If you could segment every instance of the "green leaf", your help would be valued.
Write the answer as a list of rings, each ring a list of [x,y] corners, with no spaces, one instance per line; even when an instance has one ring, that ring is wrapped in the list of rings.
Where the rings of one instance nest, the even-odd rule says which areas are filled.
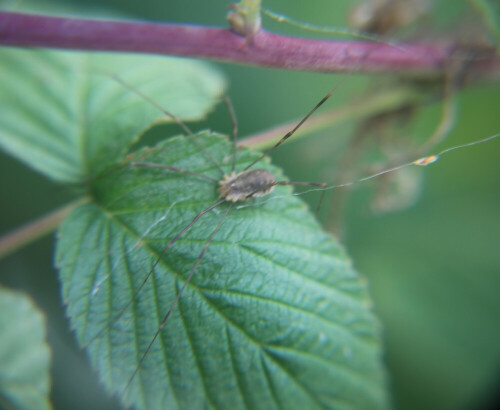
[[[29,298],[19,293],[0,288],[0,404],[5,408],[26,409],[30,410],[51,408],[48,396],[50,389],[49,367],[50,363],[50,353],[49,346],[45,343],[46,335],[44,317]]]
[[[224,82],[221,76],[208,65],[204,63],[181,59],[137,56],[75,53],[10,49],[2,49],[0,53],[2,86],[0,90],[0,147],[35,169],[60,182],[73,183],[83,182],[97,175],[111,163],[121,159],[132,143],[154,122],[169,120],[159,110],[118,82],[110,79],[108,75],[113,74],[130,83],[161,105],[169,108],[176,115],[185,120],[200,119],[211,109],[216,100],[224,91]]]
[[[370,409],[387,407],[384,373],[381,362],[380,331],[378,322],[372,313],[365,282],[359,278],[344,250],[321,229],[302,201],[292,194],[290,186],[278,186],[271,195],[235,205],[222,224],[180,300],[128,389],[124,390],[166,312],[192,269],[206,241],[229,205],[225,203],[206,214],[162,256],[165,245],[201,211],[217,201],[217,183],[194,176],[159,169],[123,166],[92,182],[92,202],[76,209],[60,228],[57,249],[64,300],[79,343],[86,345],[92,362],[109,391],[117,393],[126,404],[141,408],[231,408],[335,408]],[[154,149],[140,151],[136,156],[144,162],[166,164],[221,179],[220,172],[191,138],[176,137],[161,143]],[[231,167],[231,145],[225,137],[205,132],[197,136],[229,174]],[[161,259],[146,285],[118,320],[113,320],[129,302],[161,254]],[[243,149],[238,152],[237,171],[257,157],[258,153]],[[280,181],[284,179],[279,170],[264,161],[257,166],[272,171]]]

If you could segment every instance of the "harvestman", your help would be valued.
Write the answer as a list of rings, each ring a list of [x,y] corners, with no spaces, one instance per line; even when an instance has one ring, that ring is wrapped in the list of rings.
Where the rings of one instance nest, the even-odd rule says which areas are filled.
[[[229,99],[225,97],[225,102],[228,108],[233,123],[232,162],[230,175],[225,174],[220,165],[191,130],[177,117],[135,88],[128,84],[118,77],[112,75],[112,78],[147,101],[178,124],[184,131],[199,147],[215,166],[219,169],[222,179],[218,180],[206,175],[168,165],[143,162],[130,162],[128,166],[165,169],[172,172],[186,174],[207,180],[219,186],[218,190],[220,199],[200,212],[171,240],[166,245],[131,298],[112,319],[109,325],[104,327],[85,344],[86,347],[101,336],[104,331],[118,320],[136,299],[164,255],[201,217],[225,202],[229,202],[229,206],[224,212],[217,225],[211,232],[187,277],[163,318],[148,346],[142,355],[133,373],[128,380],[123,392],[127,391],[160,333],[165,326],[171,314],[202,260],[212,240],[236,202],[247,201],[270,194],[277,185],[291,185],[314,186],[321,190],[324,196],[326,190],[350,186],[410,166],[425,166],[435,162],[443,155],[451,151],[489,141],[498,138],[500,134],[469,143],[451,147],[443,150],[437,154],[428,156],[346,183],[330,186],[324,183],[314,182],[301,182],[277,181],[275,177],[271,172],[264,169],[251,169],[270,153],[293,135],[309,118],[314,112],[330,98],[335,91],[352,73],[347,73],[337,85],[316,104],[314,108],[275,144],[268,150],[248,165],[241,172],[236,172],[237,133],[238,129],[237,123],[233,108]]]
[[[115,80],[151,104],[178,124],[189,137],[195,142],[208,158],[219,170],[221,174],[221,179],[217,180],[209,176],[172,166],[145,162],[131,162],[127,165],[136,167],[157,168],[164,169],[177,173],[183,173],[207,180],[219,185],[218,191],[220,199],[197,214],[190,223],[183,228],[173,239],[168,242],[131,298],[123,308],[113,317],[110,325],[104,327],[84,345],[87,346],[100,337],[105,330],[119,319],[135,300],[149,279],[165,253],[204,215],[225,202],[229,202],[229,206],[224,212],[217,225],[208,238],[175,299],[170,306],[148,346],[142,355],[136,368],[126,384],[124,391],[125,393],[136,375],[171,314],[202,260],[212,240],[236,202],[247,201],[267,195],[278,185],[293,185],[312,186],[325,188],[327,184],[316,182],[301,182],[277,181],[273,173],[264,169],[251,169],[270,153],[293,135],[309,118],[314,112],[330,98],[335,91],[352,73],[348,73],[338,82],[334,88],[317,103],[315,107],[273,146],[241,171],[236,173],[236,158],[238,125],[232,104],[228,98],[224,99],[231,117],[233,126],[232,159],[231,171],[229,175],[225,174],[221,166],[184,122],[137,89],[128,84],[116,76],[110,76]]]

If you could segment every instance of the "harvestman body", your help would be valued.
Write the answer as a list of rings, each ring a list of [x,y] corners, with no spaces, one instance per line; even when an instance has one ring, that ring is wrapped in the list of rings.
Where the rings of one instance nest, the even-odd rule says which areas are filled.
[[[237,174],[233,172],[230,176],[225,175],[223,180],[219,181],[220,187],[218,191],[220,192],[220,197],[228,201],[234,202],[248,200],[266,195],[271,193],[277,183],[274,175],[270,171],[259,169],[251,170],[243,171]]]

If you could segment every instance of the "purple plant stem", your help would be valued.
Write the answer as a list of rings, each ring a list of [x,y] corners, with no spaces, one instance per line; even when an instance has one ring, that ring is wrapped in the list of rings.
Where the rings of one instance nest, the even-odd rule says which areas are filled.
[[[243,37],[228,29],[199,26],[54,17],[41,15],[0,12],[0,46],[35,47],[82,50],[127,52],[159,54],[211,59],[226,62],[293,70],[324,72],[345,72],[349,71],[403,73],[415,75],[428,75],[442,72],[447,63],[458,57],[457,48],[446,44],[403,44],[397,47],[386,44],[371,42],[315,40],[278,35],[261,30],[250,38]],[[500,58],[489,53],[484,56],[474,55],[469,62],[469,70],[496,76],[500,73]]]

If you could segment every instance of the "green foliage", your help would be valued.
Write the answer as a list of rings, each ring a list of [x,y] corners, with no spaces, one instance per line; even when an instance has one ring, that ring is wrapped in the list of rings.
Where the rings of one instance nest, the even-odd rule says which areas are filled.
[[[371,218],[366,211],[367,196],[363,194],[355,195],[349,203],[345,229],[348,247],[356,262],[357,269],[369,277],[378,313],[383,320],[387,347],[387,359],[395,403],[406,409],[434,408],[453,409],[458,407],[477,408],[480,399],[487,400],[486,391],[498,377],[498,364],[500,360],[500,336],[496,322],[500,309],[498,274],[498,250],[500,222],[496,205],[500,201],[497,179],[499,171],[496,151],[493,146],[475,148],[451,155],[425,171],[426,182],[419,205],[399,212]],[[20,51],[2,50],[0,71],[2,84],[0,88],[2,125],[0,133],[9,125],[16,138],[10,138],[10,132],[1,134],[2,147],[34,168],[60,181],[86,182],[88,176],[81,166],[83,162],[71,148],[57,157],[45,139],[45,134],[52,136],[37,125],[48,114],[61,112],[61,108],[43,111],[54,102],[47,84],[64,77],[70,82],[59,88],[60,107],[71,107],[78,95],[71,91],[73,80],[83,73],[80,64],[75,63],[76,70],[61,70],[58,75],[48,78],[44,68],[48,63],[26,52],[17,65],[11,67],[8,55],[17,55]],[[232,79],[231,95],[236,104],[243,135],[260,130],[304,113],[336,80],[329,76],[225,66]],[[9,178],[2,178],[2,215],[4,230],[58,205],[61,191],[12,162],[1,159],[1,171]],[[209,282],[212,278],[217,279],[230,268],[232,262],[215,258],[217,248],[226,249],[221,239],[223,234],[234,235],[241,231],[239,227],[232,232],[221,231],[200,267],[165,332],[171,332],[170,325],[177,323],[183,311],[200,312],[210,317],[193,318],[198,326],[189,331],[181,323],[180,349],[192,349],[193,341],[199,345],[205,342],[187,336],[201,332],[204,323],[223,323],[223,319],[209,303],[203,292],[213,297],[207,286],[213,283],[221,289],[224,285],[220,280]],[[338,127],[322,139],[318,138],[284,146],[275,153],[282,164],[289,164],[287,174],[293,173],[293,179],[324,180],[326,170],[336,163],[330,152],[334,149],[336,156],[345,157],[345,151],[334,146],[339,137],[350,135],[351,130]],[[498,85],[489,83],[484,87],[478,87],[462,96],[461,115],[455,131],[448,139],[449,145],[469,142],[498,132],[499,127],[497,110],[500,92]],[[211,2],[201,1],[190,9],[181,3],[121,1],[120,6],[124,12],[144,18],[222,24],[223,19]],[[154,330],[161,312],[156,313],[156,322],[147,319],[135,330],[132,307],[106,332],[124,345],[114,345],[114,338],[107,341],[102,338],[90,346],[94,366],[108,358],[115,363],[120,360],[120,347],[124,353],[131,351],[130,339],[122,340],[126,336],[141,335],[141,349],[148,340],[146,333]],[[221,216],[222,207],[218,214],[213,212],[203,218],[171,252],[182,252],[182,258],[171,263],[183,268],[176,277],[169,276],[169,284],[176,283],[178,287],[192,265],[202,244]],[[341,21],[351,3],[343,1],[318,4],[291,2],[270,5],[276,9],[308,21],[323,24],[346,24]],[[118,232],[118,239],[127,238],[128,249],[135,245],[147,224],[146,208],[138,211],[145,226],[134,235],[125,233],[112,224],[125,216],[112,213],[108,216],[96,201],[77,211],[95,229],[102,228],[101,241],[107,232]],[[7,260],[5,264],[24,264],[33,276],[25,280],[31,291],[41,291],[32,283],[49,282],[53,273],[46,259],[40,258],[40,247],[50,248],[48,240]],[[101,294],[108,284],[104,282],[92,299],[90,295],[96,284],[80,272],[83,299],[73,301],[75,311],[83,312],[88,309],[94,331],[107,324],[106,307],[98,303],[110,296]],[[86,370],[63,355],[66,368],[58,368],[54,373],[64,374],[64,387],[54,393],[55,401],[62,391],[73,398],[72,404],[60,408],[74,408],[82,397],[96,399],[79,381]],[[118,262],[112,273],[120,278],[112,284],[127,294],[127,274],[117,269],[130,259],[118,260],[120,242],[114,242],[107,233],[110,243],[103,248],[87,244],[89,259],[82,262],[83,266],[95,264],[98,258]],[[153,258],[151,247],[161,248],[160,239],[152,236],[155,232],[175,233],[176,226],[167,225],[164,219],[151,231],[142,247],[130,251],[136,271],[146,274]],[[94,201],[99,197],[108,207],[110,199],[104,189],[110,187],[110,195],[119,189],[110,184],[113,174],[87,185]],[[451,26],[456,27],[456,10],[463,6],[445,1],[440,9],[429,11],[429,19],[452,21]],[[351,104],[360,79],[353,76],[336,94],[331,104]],[[432,114],[420,116],[422,126],[414,134],[423,137],[430,135],[441,107],[437,104],[427,110]],[[111,369],[111,362],[104,365],[101,376],[117,392],[126,381],[127,375]],[[150,369],[155,368],[154,351],[141,370],[144,384],[160,385],[159,394],[164,394],[166,371],[160,379],[151,381]],[[136,178],[164,178],[165,171],[125,168],[114,173]],[[147,299],[154,287],[163,287],[162,283],[149,283],[136,304],[146,310],[155,304]],[[243,212],[256,211],[258,207],[232,210],[225,229],[234,225]],[[175,101],[161,101],[169,96],[159,88],[153,98],[169,109],[176,110]],[[138,359],[138,348],[122,365],[129,375]],[[286,282],[271,281],[262,285],[268,291],[286,290]],[[116,86],[111,79],[97,74],[94,81],[104,88]],[[87,341],[94,335],[79,328],[83,326],[80,318],[80,325],[75,324],[79,341]],[[138,398],[140,376],[134,380],[128,399],[132,401]],[[132,102],[136,96],[125,90],[117,90],[118,102],[128,99]],[[133,104],[140,110],[150,110],[157,119],[161,114],[137,99]],[[124,136],[124,145],[129,145],[142,130],[138,129]],[[7,114],[17,107],[25,107],[16,114],[19,121],[12,122]],[[118,153],[123,147],[103,159],[113,162],[123,159]],[[115,313],[127,301],[110,299]],[[121,65],[104,71],[123,77]],[[29,128],[35,131],[36,138],[24,140],[24,132]],[[183,399],[189,394],[187,386],[177,385]],[[211,370],[215,365],[206,357],[200,364]],[[214,198],[215,188],[204,182],[203,187]],[[196,183],[197,179],[177,177],[189,186]],[[155,195],[169,197],[169,192],[146,193],[145,199]],[[161,277],[167,271],[162,262],[155,276]],[[69,54],[54,54],[54,60],[66,60]],[[281,198],[261,205],[266,208],[280,202]],[[108,344],[113,346],[113,356],[109,356],[105,350]],[[187,361],[187,372],[195,373],[192,362]],[[172,212],[182,210],[183,202],[172,207]],[[172,368],[178,374],[184,374],[184,366]],[[158,82],[164,72],[160,69],[153,79]],[[212,272],[211,268],[220,264],[225,270]],[[2,282],[10,270],[3,267]],[[199,307],[186,305],[192,300],[197,301]],[[81,242],[74,255],[82,255]],[[197,207],[189,210],[191,217],[198,211]],[[228,311],[235,314],[232,299]],[[252,344],[240,336],[237,342]],[[408,136],[410,132],[399,132],[401,138]],[[213,340],[214,336],[209,331],[206,340]],[[53,117],[61,120],[68,112]],[[157,342],[154,350],[158,353],[161,342]],[[104,255],[104,249],[111,249],[111,255]],[[165,289],[164,298],[169,297],[170,289]],[[106,266],[97,266],[101,275]],[[302,271],[295,279],[304,280]],[[468,20],[470,9],[462,16]],[[67,123],[71,128],[75,122],[69,119]],[[216,173],[209,165],[205,171]],[[240,251],[237,240],[233,250]],[[278,246],[266,244],[265,250]],[[135,85],[133,76],[126,81]],[[222,126],[229,127],[225,116]],[[477,3],[493,5],[489,0]],[[499,31],[495,22],[492,33]],[[155,93],[157,87],[153,86],[148,91]],[[59,140],[64,141],[67,134],[63,133]],[[227,150],[220,141],[220,151]],[[243,354],[241,349],[234,349],[235,353]],[[75,59],[88,60],[75,54]],[[225,2],[221,2],[220,9],[224,10]],[[180,90],[177,97],[186,95]],[[375,80],[380,87],[380,76]],[[135,286],[141,279],[134,278]],[[38,104],[28,105],[37,99]],[[261,366],[263,362],[251,361]],[[99,163],[96,168],[107,166]],[[305,262],[293,257],[300,264]],[[228,340],[225,333],[221,340]],[[259,351],[256,343],[253,351]],[[365,293],[360,287],[359,294]]]
[[[0,344],[0,405],[4,408],[10,408],[32,410],[50,409],[51,407],[48,397],[50,386],[49,369],[51,356],[49,347],[46,343],[45,321],[43,315],[25,295],[2,288],[0,288],[0,327],[1,331]]]
[[[261,198],[229,213],[167,323],[125,395],[127,403],[143,408],[292,408],[384,408],[386,403],[380,356],[379,330],[371,310],[365,284],[357,276],[343,250],[324,233],[301,201],[291,194],[290,187],[278,187],[271,198]],[[227,203],[206,215],[164,254],[150,279],[137,298],[118,321],[112,320],[130,300],[168,242],[202,210],[217,201],[216,184],[196,177],[158,169],[124,166],[96,181],[92,186],[92,202],[75,210],[60,229],[57,254],[65,303],[81,344],[88,344],[91,358],[107,388],[121,394],[161,321],[193,266],[207,239],[221,218]],[[143,150],[137,154],[144,162],[172,165],[219,179],[219,171],[190,138],[177,137],[159,145],[155,150]],[[225,172],[230,172],[231,145],[220,135],[202,133],[197,136],[217,160],[226,163]],[[237,170],[257,157],[257,152],[239,151]],[[272,171],[281,179],[279,170],[266,163],[262,166]],[[91,339],[104,328],[104,332],[95,340]]]
[[[156,107],[115,80],[102,74],[104,67],[183,118],[196,118],[207,111],[223,89],[221,77],[203,64],[174,60],[142,59],[139,64],[131,57],[93,57],[77,54],[4,50],[3,75],[9,80],[1,97],[10,104],[0,119],[5,124],[1,136],[2,146],[24,161],[57,181],[84,183],[90,202],[76,209],[61,227],[57,244],[57,259],[68,314],[81,346],[88,344],[89,355],[108,390],[138,408],[188,408],[289,407],[298,405],[304,408],[384,408],[387,400],[380,351],[379,327],[371,311],[366,289],[342,249],[325,234],[300,200],[291,195],[291,187],[277,187],[272,198],[262,198],[230,213],[216,236],[169,321],[144,361],[128,390],[123,391],[168,309],[227,205],[208,213],[164,255],[148,282],[119,319],[115,318],[130,301],[166,245],[199,212],[217,200],[216,183],[192,176],[159,169],[132,167],[124,160],[132,144],[154,123],[165,119]],[[220,179],[220,172],[191,138],[177,137],[133,154],[138,160],[174,166]],[[225,137],[205,132],[197,136],[229,174],[232,146]],[[246,150],[238,152],[238,170],[257,157],[257,153]],[[264,166],[283,178],[277,169],[264,162]]]
[[[140,88],[161,105],[172,108],[174,114],[185,120],[202,118],[213,103],[213,99],[224,92],[224,83],[221,76],[204,63],[178,59],[40,51],[4,49],[0,51],[2,86],[0,90],[0,124],[0,146],[6,151],[25,162],[29,166],[60,182],[79,183],[97,175],[111,163],[124,156],[132,143],[136,141],[141,133],[156,121],[170,121],[159,110],[108,76],[115,75]]]

